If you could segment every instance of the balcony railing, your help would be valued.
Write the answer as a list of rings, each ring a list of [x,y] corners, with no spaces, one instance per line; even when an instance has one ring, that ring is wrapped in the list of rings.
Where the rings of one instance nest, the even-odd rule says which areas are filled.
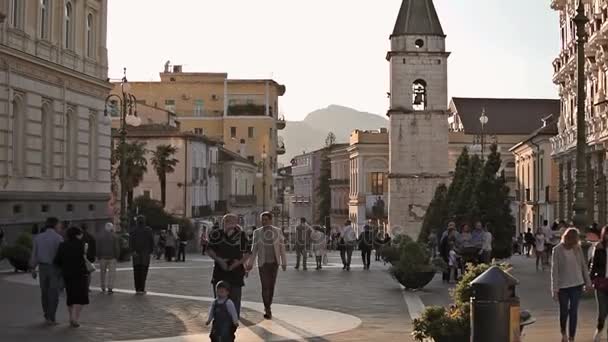
[[[192,209],[192,216],[193,218],[197,218],[211,216],[213,212],[210,206],[192,206],[191,211]]]
[[[282,130],[286,128],[286,122],[284,117],[279,117],[277,120],[276,125],[278,130]]]
[[[228,116],[266,116],[266,106],[257,104],[234,104],[228,106]]]
[[[256,204],[257,202],[257,197],[254,195],[231,195],[230,198],[230,204],[233,206],[252,206]]]
[[[277,153],[278,155],[282,155],[286,153],[286,150],[284,140],[282,137],[279,137],[277,143]]]

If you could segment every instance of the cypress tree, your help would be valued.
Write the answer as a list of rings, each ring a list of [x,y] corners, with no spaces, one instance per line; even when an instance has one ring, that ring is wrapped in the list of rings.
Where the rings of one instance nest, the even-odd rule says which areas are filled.
[[[435,231],[439,237],[443,234],[444,227],[448,218],[448,210],[447,201],[448,189],[445,184],[440,184],[436,189],[433,200],[431,202],[426,212],[420,234],[418,240],[420,242],[427,242],[430,233]]]

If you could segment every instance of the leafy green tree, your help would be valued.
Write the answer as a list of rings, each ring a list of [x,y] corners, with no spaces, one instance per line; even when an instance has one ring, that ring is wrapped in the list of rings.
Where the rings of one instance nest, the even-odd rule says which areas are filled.
[[[464,147],[457,161],[453,179],[449,187],[447,195],[448,215],[453,218],[456,214],[458,210],[458,200],[461,190],[465,184],[468,177],[469,173],[470,158],[468,153],[468,149]]]
[[[154,151],[151,161],[159,180],[161,189],[161,202],[164,208],[166,205],[166,182],[167,174],[173,173],[175,171],[175,167],[178,163],[178,160],[173,157],[177,151],[176,147],[169,145],[158,145]]]
[[[319,219],[321,224],[325,224],[325,219],[330,216],[331,204],[331,191],[330,186],[331,170],[331,166],[329,156],[329,148],[326,148],[321,151],[321,163],[319,179],[318,186],[316,190],[319,201],[318,205]]]
[[[435,191],[434,197],[429,206],[426,212],[418,241],[423,243],[428,241],[429,234],[434,231],[435,231],[439,238],[443,232],[444,227],[448,218],[448,208],[447,204],[448,188],[445,184],[440,184]]]

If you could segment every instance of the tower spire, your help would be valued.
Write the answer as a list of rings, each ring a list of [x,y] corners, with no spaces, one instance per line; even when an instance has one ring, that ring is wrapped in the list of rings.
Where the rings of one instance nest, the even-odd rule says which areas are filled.
[[[442,27],[433,2],[432,0],[403,0],[399,13],[391,38],[395,36],[414,35],[440,36],[445,37]]]

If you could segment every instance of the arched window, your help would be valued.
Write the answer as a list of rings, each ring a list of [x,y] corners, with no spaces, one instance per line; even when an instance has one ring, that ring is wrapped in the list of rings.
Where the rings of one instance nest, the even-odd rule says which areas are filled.
[[[23,98],[20,96],[15,96],[12,103],[12,118],[13,122],[12,133],[12,153],[13,169],[14,173],[19,175],[23,173],[24,165],[25,137],[25,106]]]
[[[67,2],[65,6],[64,13],[64,49],[72,49],[72,43],[73,27],[72,29],[73,22],[72,18],[73,14],[73,10],[71,2]]]
[[[50,10],[49,1],[50,0],[40,0],[40,23],[39,27],[40,33],[40,38],[43,39],[48,39],[49,35]]]
[[[24,0],[11,0],[10,5],[10,23],[13,28],[23,29],[23,8]]]
[[[66,117],[65,134],[65,164],[66,176],[69,178],[75,177],[76,162],[77,144],[76,134],[77,128],[76,113],[70,109],[67,113]]]
[[[97,169],[98,147],[98,134],[97,115],[95,112],[91,112],[89,119],[89,178],[94,181],[97,177]]]
[[[87,40],[86,45],[87,57],[93,58],[95,53],[94,44],[95,44],[94,39],[94,21],[93,16],[90,12],[87,17],[86,28],[86,38]]]
[[[426,93],[427,83],[423,80],[419,79],[413,82],[412,89],[412,99],[413,109],[417,111],[421,111],[426,109],[427,103],[427,91]]]
[[[52,109],[52,105],[49,103],[44,103],[42,107],[42,113],[41,121],[42,125],[41,134],[41,150],[42,154],[41,167],[42,175],[46,177],[52,177],[54,152],[54,115]]]

